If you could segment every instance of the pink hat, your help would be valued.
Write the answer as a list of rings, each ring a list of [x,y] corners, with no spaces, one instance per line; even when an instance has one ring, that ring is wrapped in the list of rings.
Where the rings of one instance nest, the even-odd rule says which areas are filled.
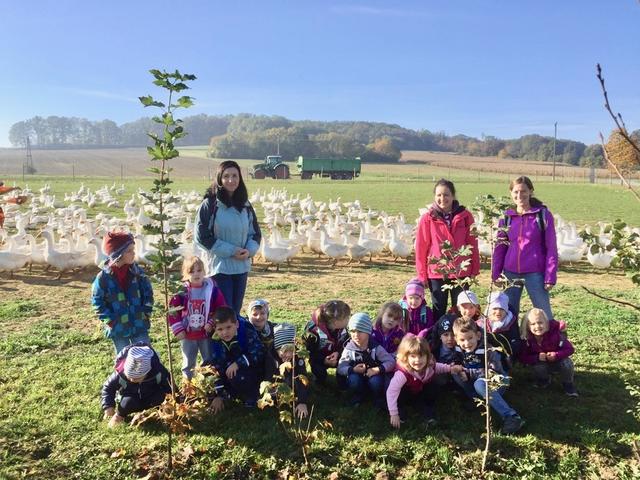
[[[407,283],[405,289],[405,296],[407,297],[411,295],[416,295],[420,297],[420,298],[424,298],[425,294],[425,290],[424,285],[418,278],[414,278]]]

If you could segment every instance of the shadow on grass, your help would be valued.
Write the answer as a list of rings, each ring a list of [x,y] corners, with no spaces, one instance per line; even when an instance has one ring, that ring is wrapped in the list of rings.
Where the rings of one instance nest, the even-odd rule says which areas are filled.
[[[633,407],[633,401],[626,390],[624,383],[615,372],[597,370],[580,372],[575,379],[581,396],[576,399],[565,396],[557,377],[548,389],[540,390],[533,387],[529,373],[520,367],[505,398],[527,421],[521,435],[532,435],[547,446],[546,441],[563,444],[583,450],[605,452],[616,457],[631,457],[631,449],[619,440],[622,435],[640,433],[640,424],[626,411]],[[455,392],[442,392],[437,402],[437,416],[440,424],[435,428],[427,428],[417,408],[408,410],[409,418],[398,431],[390,427],[388,414],[377,409],[369,402],[354,408],[349,405],[348,393],[339,392],[332,381],[323,391],[312,386],[312,398],[315,405],[313,426],[317,420],[328,420],[333,427],[325,432],[327,437],[315,443],[312,454],[328,467],[339,466],[340,452],[350,442],[366,444],[384,443],[397,436],[405,441],[418,442],[428,438],[443,445],[472,452],[483,448],[484,418],[480,409],[469,413],[462,408],[463,396]],[[234,403],[219,416],[206,418],[193,432],[221,435],[262,455],[301,461],[302,456],[277,420],[277,413],[274,409],[258,410],[245,408]],[[497,434],[494,447],[519,457],[527,455],[526,447],[520,447],[515,439]],[[494,432],[499,432],[501,421],[494,413],[492,420]]]

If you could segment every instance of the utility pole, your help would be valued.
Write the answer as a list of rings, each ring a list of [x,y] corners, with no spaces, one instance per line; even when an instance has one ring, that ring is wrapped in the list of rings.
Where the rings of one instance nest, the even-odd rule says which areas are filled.
[[[552,181],[555,182],[556,161],[556,149],[557,129],[557,122],[555,122],[554,125],[554,131],[553,152],[553,168]]]
[[[26,162],[28,173],[32,173],[33,169],[33,161],[31,149],[30,140],[28,136],[27,135],[25,145],[26,143]]]

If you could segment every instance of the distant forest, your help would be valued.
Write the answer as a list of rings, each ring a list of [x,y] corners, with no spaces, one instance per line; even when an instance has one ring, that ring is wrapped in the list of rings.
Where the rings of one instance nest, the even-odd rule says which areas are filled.
[[[266,155],[275,153],[278,145],[282,156],[290,161],[299,155],[329,157],[360,157],[366,162],[397,162],[401,155],[401,150],[421,150],[451,152],[469,155],[544,161],[553,161],[553,138],[534,134],[506,140],[487,135],[480,139],[462,135],[449,136],[442,132],[409,129],[393,124],[359,121],[293,121],[284,117],[247,114],[216,116],[202,114],[183,118],[183,126],[188,134],[178,145],[210,145],[209,156],[216,158],[262,158]],[[38,116],[13,124],[8,138],[14,146],[25,146],[28,138],[34,148],[138,147],[149,145],[148,131],[159,131],[159,126],[147,117],[119,125],[110,120],[92,121],[83,118],[50,116],[45,118]],[[556,160],[567,164],[587,166],[602,166],[604,162],[600,145],[586,145],[577,141],[558,139],[556,143]]]

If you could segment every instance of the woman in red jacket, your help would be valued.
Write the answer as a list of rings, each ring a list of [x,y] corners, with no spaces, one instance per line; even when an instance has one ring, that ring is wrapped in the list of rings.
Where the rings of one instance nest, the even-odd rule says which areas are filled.
[[[455,278],[462,278],[478,275],[480,266],[477,239],[472,233],[473,217],[471,213],[455,199],[455,185],[450,181],[441,178],[434,186],[434,203],[430,206],[429,211],[420,218],[416,237],[415,246],[416,269],[417,275],[431,291],[432,304],[435,318],[438,319],[447,312],[448,292],[451,291],[451,305],[455,306],[461,288],[457,287],[450,290],[442,290],[443,285],[448,284]],[[460,257],[450,266],[455,268],[455,273],[445,278],[442,272],[437,271],[437,265],[428,263],[430,258],[440,259],[442,255],[441,246],[444,241],[448,241],[456,250],[466,245],[471,247],[471,255],[467,257]],[[466,260],[471,260],[465,268],[461,268],[461,263]]]

